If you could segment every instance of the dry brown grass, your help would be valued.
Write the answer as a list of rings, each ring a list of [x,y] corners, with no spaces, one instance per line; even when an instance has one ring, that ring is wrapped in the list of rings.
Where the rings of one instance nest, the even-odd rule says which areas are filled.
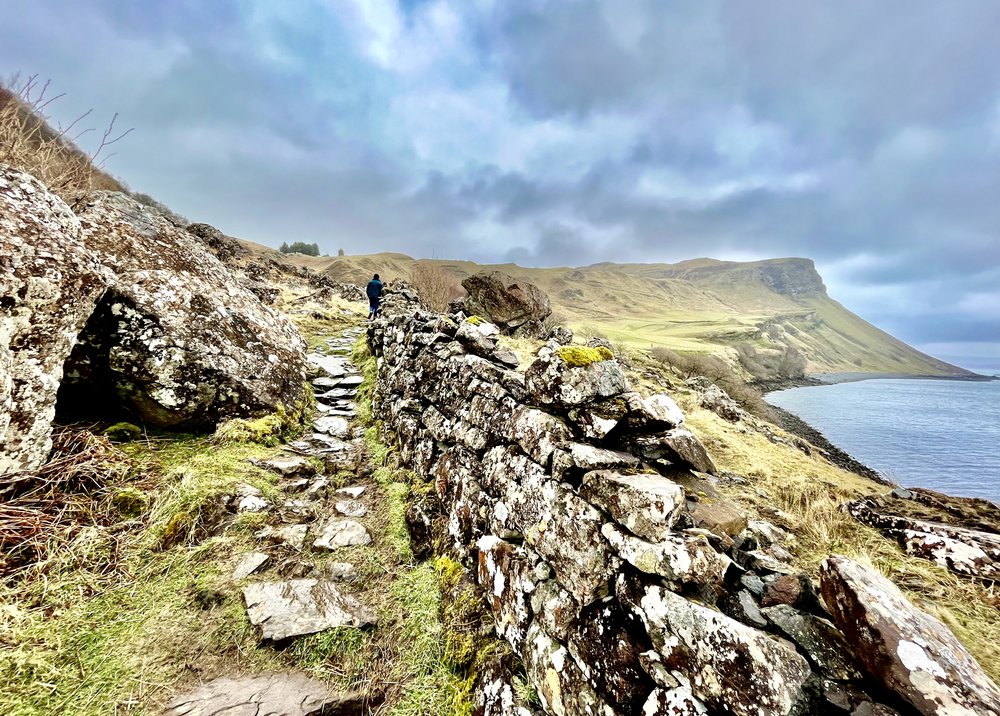
[[[35,75],[24,79],[16,77],[0,86],[0,164],[7,164],[33,175],[64,198],[75,192],[100,189],[127,191],[123,185],[103,170],[103,164],[111,155],[109,148],[133,130],[116,130],[117,113],[101,134],[97,149],[89,153],[82,150],[75,142],[94,129],[80,126],[91,115],[89,110],[66,126],[50,124],[49,107],[64,95],[49,95],[49,82],[41,82]]]
[[[79,427],[68,427],[54,431],[52,452],[49,461],[37,470],[12,473],[5,476],[0,494],[0,576],[24,564],[43,558],[56,534],[66,528],[107,524],[114,520],[113,507],[107,499],[110,490],[122,486],[135,468],[134,462],[107,439]]]

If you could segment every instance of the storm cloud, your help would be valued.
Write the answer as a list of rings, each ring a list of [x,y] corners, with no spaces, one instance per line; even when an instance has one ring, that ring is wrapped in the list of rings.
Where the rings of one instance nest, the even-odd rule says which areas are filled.
[[[740,260],[794,255],[814,258],[834,297],[887,330],[947,357],[1000,365],[1000,4],[992,0],[827,1],[659,0],[418,0],[184,1],[169,3],[41,0],[8,8],[0,33],[0,70],[46,76],[65,97],[51,106],[55,120],[65,123],[92,106],[99,122],[118,112],[123,125],[135,127],[107,166],[136,190],[149,193],[186,216],[262,244],[314,240],[327,252],[401,251],[416,256],[574,266],[599,261],[672,261],[701,256]]]

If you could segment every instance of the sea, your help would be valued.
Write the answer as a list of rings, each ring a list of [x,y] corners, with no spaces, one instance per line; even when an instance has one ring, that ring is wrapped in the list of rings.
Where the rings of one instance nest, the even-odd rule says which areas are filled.
[[[796,415],[824,434],[832,443],[901,486],[929,488],[957,496],[983,497],[1000,505],[1000,381],[982,382],[924,379],[872,379],[828,385],[794,388],[768,393],[767,401]],[[1000,373],[998,369],[976,371],[990,375]]]

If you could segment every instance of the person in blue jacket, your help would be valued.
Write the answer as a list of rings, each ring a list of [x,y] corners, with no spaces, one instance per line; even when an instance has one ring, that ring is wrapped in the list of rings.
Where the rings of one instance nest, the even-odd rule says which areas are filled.
[[[380,279],[378,274],[374,274],[373,278],[367,285],[366,291],[370,304],[369,320],[373,320],[379,315],[379,310],[380,298],[384,289],[384,284]]]

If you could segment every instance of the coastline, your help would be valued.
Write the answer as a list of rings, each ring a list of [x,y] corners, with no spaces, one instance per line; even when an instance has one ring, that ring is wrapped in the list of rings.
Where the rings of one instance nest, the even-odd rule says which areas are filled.
[[[782,429],[807,441],[826,454],[830,462],[845,470],[887,486],[897,485],[876,470],[861,462],[833,443],[820,431],[793,413],[772,404],[768,403],[775,416],[775,424]]]

